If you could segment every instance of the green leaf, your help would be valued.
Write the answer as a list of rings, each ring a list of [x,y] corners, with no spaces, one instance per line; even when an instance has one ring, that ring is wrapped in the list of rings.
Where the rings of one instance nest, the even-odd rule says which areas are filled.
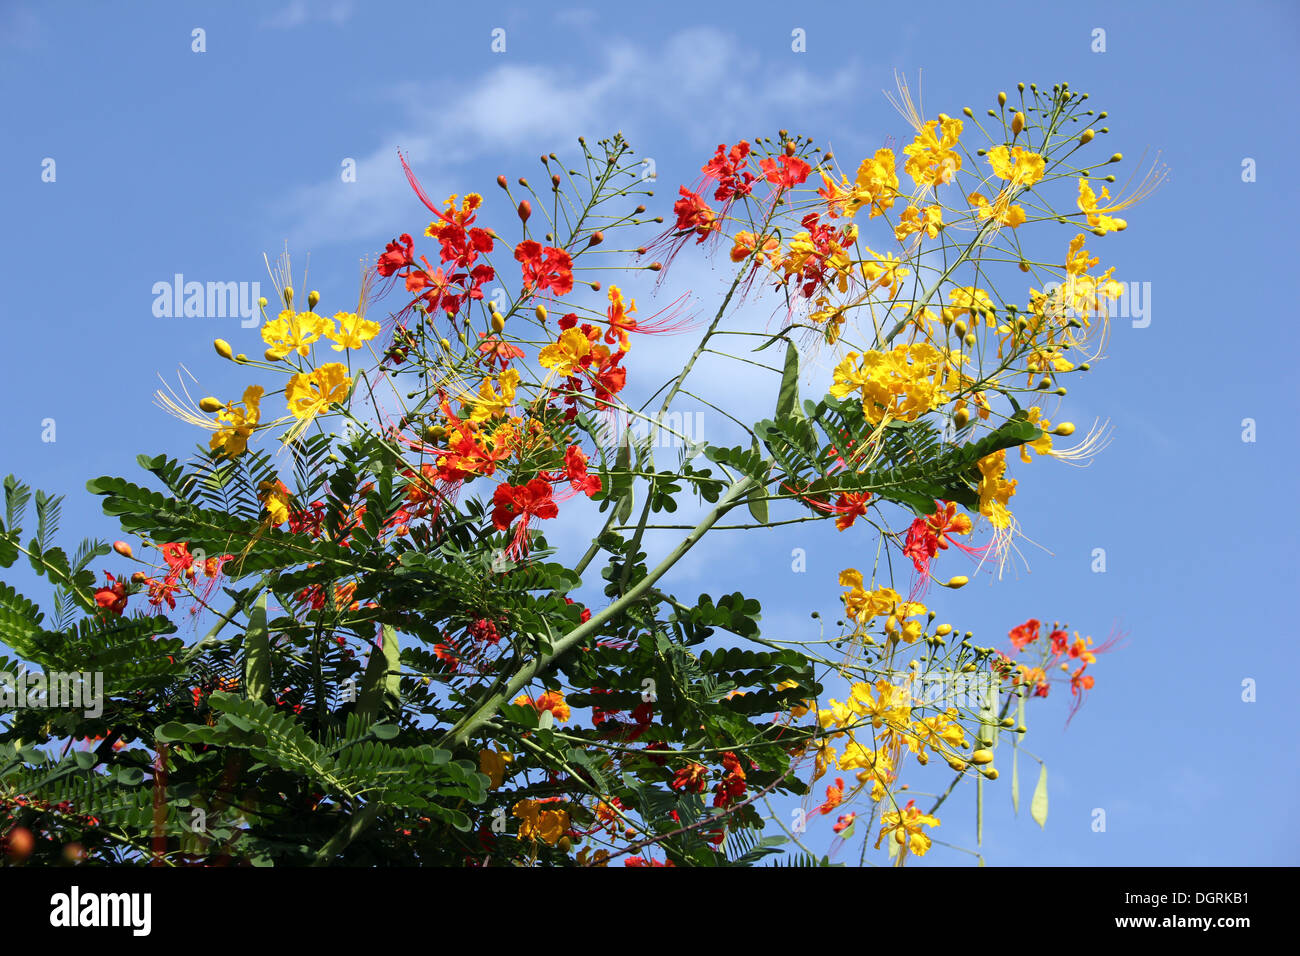
[[[1040,828],[1045,828],[1048,810],[1047,771],[1045,764],[1040,767],[1040,772],[1031,803],[1031,817],[1040,824]]]
[[[271,666],[267,626],[267,595],[263,593],[249,613],[249,622],[245,637],[245,695],[250,699],[266,700],[270,691],[271,677]]]
[[[766,489],[760,485],[755,485],[747,497],[747,503],[750,513],[759,524],[767,524],[769,517],[768,503]]]
[[[372,650],[363,679],[363,687],[357,703],[356,713],[363,716],[376,716],[380,707],[400,709],[400,644],[396,632],[391,625],[383,625],[383,647]]]
[[[794,344],[788,342],[785,358],[783,374],[778,396],[775,418],[779,421],[790,416],[796,408],[798,393],[799,359],[798,352]]]

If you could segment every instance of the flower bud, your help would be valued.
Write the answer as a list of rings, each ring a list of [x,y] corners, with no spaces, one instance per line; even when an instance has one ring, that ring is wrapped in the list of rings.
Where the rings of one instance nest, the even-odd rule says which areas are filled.
[[[960,588],[966,585],[969,581],[968,577],[962,575],[952,576],[945,586],[954,589]]]
[[[588,247],[599,245],[604,240],[603,232],[597,231],[590,236],[588,243]]]
[[[538,320],[544,323],[547,319],[547,311],[544,305],[539,304],[535,310],[535,314]]]
[[[499,187],[504,190],[508,189],[508,186],[506,178],[504,175],[498,175],[496,181]]]
[[[998,771],[994,768],[990,767],[991,768],[981,771],[986,778],[990,780],[996,780],[999,775]]]
[[[962,113],[969,118],[973,118],[973,112],[970,107],[963,107]]]
[[[114,541],[113,550],[123,557],[131,558],[133,555],[131,547],[126,541]]]
[[[973,332],[966,335],[963,341],[967,346],[972,347],[977,344],[977,337]]]
[[[284,359],[290,350],[284,349],[268,348],[263,355],[268,362],[276,362]]]
[[[1013,115],[1011,127],[1013,135],[1017,135],[1025,128],[1025,116],[1023,112],[1018,111]]]
[[[224,407],[224,403],[213,397],[205,397],[199,401],[198,405],[201,410],[207,413],[213,413],[219,411]]]
[[[283,290],[283,296],[286,306],[291,306],[294,295],[293,287],[287,286]]]
[[[970,419],[970,413],[968,409],[963,407],[955,412],[952,418],[954,426],[959,429],[966,426]]]
[[[441,338],[439,341],[440,346],[442,347],[444,351],[451,352],[451,344],[449,340],[445,338]]]
[[[1095,137],[1095,132],[1091,129],[1085,129],[1079,138],[1079,143],[1085,145]]]
[[[784,151],[786,156],[794,156],[796,149],[796,144],[792,141],[786,141],[784,145]]]
[[[981,766],[991,763],[994,758],[993,752],[985,747],[972,752],[970,759],[970,763],[977,766]]]
[[[231,359],[233,355],[233,351],[229,343],[219,338],[214,340],[214,347],[217,353],[222,357],[227,359]]]
[[[491,324],[493,331],[499,333],[503,331],[505,322],[504,318],[498,313],[494,312],[491,317]]]
[[[945,636],[953,631],[952,625],[945,623],[936,628],[935,634],[938,636]]]
[[[526,222],[531,215],[531,205],[529,201],[525,199],[520,202],[517,210],[519,217],[522,221]]]
[[[137,571],[132,574],[130,579],[133,584],[139,584],[145,582],[147,575],[142,571]]]
[[[1107,161],[1110,163],[1117,163],[1123,160],[1123,153],[1116,153]]]
[[[1067,437],[1073,434],[1075,430],[1074,424],[1069,422],[1064,422],[1057,425],[1057,427],[1053,430],[1053,434],[1058,436]]]
[[[1030,271],[1030,267],[1028,262],[1021,260],[1019,263],[1019,267],[1020,271],[1026,273]]]
[[[260,308],[265,309],[268,304],[268,299],[264,296],[258,298],[258,304]]]
[[[1007,101],[1007,94],[1004,92],[999,92],[997,95],[997,99],[999,106],[1004,106]]]
[[[967,762],[955,758],[947,760],[950,768],[957,772],[963,772],[967,767]]]
[[[318,291],[312,290],[314,291],[309,292],[308,301],[309,309],[314,309],[320,301],[321,297]]]
[[[6,855],[13,861],[21,862],[27,859],[32,853],[35,847],[35,838],[30,830],[22,826],[14,826],[8,832],[3,841],[3,848]]]
[[[953,324],[953,332],[960,337],[964,337],[967,331],[967,327],[964,321],[958,321]]]

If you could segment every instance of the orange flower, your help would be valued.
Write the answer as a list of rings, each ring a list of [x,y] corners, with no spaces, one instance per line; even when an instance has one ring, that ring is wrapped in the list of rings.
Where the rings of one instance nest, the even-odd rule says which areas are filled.
[[[525,694],[520,696],[514,700],[514,704],[531,706],[540,714],[545,711],[551,711],[556,721],[563,722],[571,720],[571,710],[562,693],[555,690],[549,690],[534,699]]]

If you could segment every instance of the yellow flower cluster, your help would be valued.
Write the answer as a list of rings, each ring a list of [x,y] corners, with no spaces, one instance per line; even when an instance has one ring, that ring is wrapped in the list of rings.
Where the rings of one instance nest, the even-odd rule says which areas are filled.
[[[958,374],[959,354],[940,350],[927,343],[896,346],[891,352],[869,351],[864,354],[849,352],[833,371],[833,383],[829,390],[834,397],[843,398],[856,392],[861,396],[863,412],[869,422],[876,424],[887,418],[911,422],[947,401]]]
[[[261,330],[263,340],[268,346],[268,358],[282,357],[294,351],[304,357],[308,355],[312,345],[322,337],[335,343],[332,347],[335,351],[360,348],[379,333],[381,324],[363,318],[355,313],[338,312],[332,319],[311,312],[296,312],[287,308],[281,312],[277,319],[267,322]]]
[[[956,767],[966,765],[960,749],[969,746],[955,708],[925,718],[914,718],[910,683],[897,684],[881,677],[873,683],[859,682],[852,684],[848,701],[828,700],[829,707],[816,711],[817,723],[825,735],[816,746],[814,781],[832,768],[856,772],[858,786],[870,789],[870,798],[877,803],[889,794],[889,788],[897,776],[899,762],[905,750],[913,754],[921,764],[928,763],[930,751]],[[870,725],[871,747],[858,742],[856,732]],[[838,753],[833,742],[844,740],[842,754]]]
[[[549,845],[555,845],[565,834],[569,826],[569,813],[563,810],[543,810],[540,802],[532,799],[524,799],[515,804],[512,810],[513,815],[521,820],[518,835],[519,840],[540,841]]]
[[[867,625],[877,617],[886,617],[885,630],[887,635],[909,644],[920,638],[924,632],[921,620],[908,620],[928,614],[926,606],[919,602],[904,601],[895,589],[886,587],[867,592],[863,586],[863,577],[858,570],[850,568],[841,572],[838,579],[841,586],[850,589],[841,596],[847,616],[861,626]]]

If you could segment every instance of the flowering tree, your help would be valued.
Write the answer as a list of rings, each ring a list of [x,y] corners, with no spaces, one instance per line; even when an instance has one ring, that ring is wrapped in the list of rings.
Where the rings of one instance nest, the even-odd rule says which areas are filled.
[[[434,203],[402,160],[415,193],[434,217],[419,239],[402,233],[364,273],[356,308],[328,314],[293,288],[286,257],[274,274],[280,300],[260,328],[266,355],[253,359],[217,339],[216,351],[255,377],[237,400],[161,395],[167,408],[212,433],[191,459],[140,456],[151,488],[107,476],[88,483],[134,543],[85,541],[71,556],[54,544],[58,500],[35,494],[36,535],[23,544],[30,490],[8,479],[0,566],[25,556],[54,589],[48,610],[0,583],[0,637],[19,659],[0,659],[0,671],[20,676],[0,688],[0,829],[9,859],[184,864],[747,865],[788,850],[794,862],[826,863],[848,839],[899,864],[928,851],[940,803],[970,779],[980,802],[1001,740],[1019,754],[1026,702],[1063,680],[1076,708],[1093,684],[1091,640],[1033,619],[1012,629],[1006,652],[965,640],[923,603],[930,585],[960,589],[968,576],[937,572],[963,551],[977,569],[1000,568],[1016,548],[1010,456],[1081,460],[1100,445],[1100,428],[1071,449],[1055,445],[1075,427],[1047,421],[1047,402],[1101,353],[1115,281],[1085,245],[1127,224],[1114,216],[1155,182],[1114,199],[1097,150],[1088,98],[1063,86],[999,96],[987,119],[919,116],[904,88],[902,107],[916,134],[899,156],[882,147],[845,177],[832,156],[797,134],[718,147],[656,238],[631,149],[621,137],[581,145],[575,169],[544,155],[549,183],[497,180],[514,210],[487,223],[480,194]],[[762,634],[753,596],[673,594],[671,570],[704,536],[797,522],[825,522],[875,543],[872,568],[842,570],[843,612],[833,634],[803,641]],[[725,251],[735,274],[722,300],[697,320],[680,301],[651,317],[604,274],[667,273],[677,256]],[[748,424],[702,395],[692,373],[707,352],[770,384],[770,417]],[[690,441],[670,457],[620,422],[668,428],[682,401],[699,401],[736,427],[733,447]],[[680,369],[641,405],[630,403],[639,336],[699,332]],[[33,708],[22,694],[57,674],[102,675],[101,708]],[[909,759],[951,767],[951,785],[923,806],[908,797]],[[595,510],[604,520],[572,556],[547,544],[547,529]],[[812,401],[798,394],[816,355],[830,349],[834,359],[829,392]],[[766,330],[737,319],[739,305],[767,298],[773,314]],[[209,626],[195,641],[177,636],[183,611]],[[113,552],[130,565],[97,576],[96,561]],[[678,536],[652,560],[647,534]],[[682,526],[667,517],[692,503],[699,515]],[[781,796],[803,801],[791,815],[771,808]],[[1046,814],[1041,777],[1033,815]]]

